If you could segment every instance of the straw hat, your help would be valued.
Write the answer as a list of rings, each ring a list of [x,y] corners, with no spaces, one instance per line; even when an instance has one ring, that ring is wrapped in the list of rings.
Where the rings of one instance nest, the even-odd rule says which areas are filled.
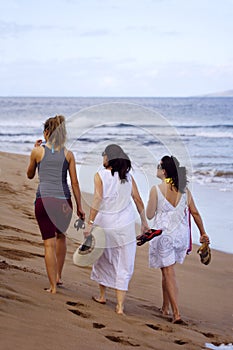
[[[86,239],[80,247],[74,252],[73,257],[73,263],[78,266],[80,267],[84,267],[92,265],[102,254],[104,250],[105,246],[105,233],[103,229],[99,226],[93,226],[91,233]]]

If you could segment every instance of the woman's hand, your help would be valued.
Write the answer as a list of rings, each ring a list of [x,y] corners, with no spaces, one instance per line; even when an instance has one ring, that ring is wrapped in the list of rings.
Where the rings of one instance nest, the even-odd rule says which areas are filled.
[[[200,238],[200,243],[205,243],[210,244],[210,241],[208,235],[205,233],[201,235]]]
[[[142,222],[141,225],[141,234],[142,234],[149,231],[150,229],[150,228],[147,223],[148,222]]]
[[[84,230],[83,235],[84,233],[84,238],[87,238],[90,234],[93,227],[93,225],[91,224],[87,224]]]
[[[34,147],[40,147],[43,141],[42,139],[38,139],[38,141],[37,139],[34,145]]]
[[[77,208],[77,215],[80,219],[84,221],[85,219],[85,213],[82,208]]]

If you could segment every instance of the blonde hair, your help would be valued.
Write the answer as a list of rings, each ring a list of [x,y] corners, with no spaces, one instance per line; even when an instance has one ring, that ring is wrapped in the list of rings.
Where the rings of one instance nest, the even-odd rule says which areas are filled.
[[[57,115],[54,117],[48,118],[44,124],[44,131],[46,131],[48,135],[49,141],[49,143],[53,145],[55,148],[58,147],[63,148],[66,141],[66,135],[67,135],[65,123],[65,117],[62,115]]]

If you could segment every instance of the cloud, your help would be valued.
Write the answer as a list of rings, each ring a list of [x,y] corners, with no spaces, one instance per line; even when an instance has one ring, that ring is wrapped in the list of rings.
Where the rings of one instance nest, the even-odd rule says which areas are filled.
[[[30,61],[30,60],[12,63],[1,63],[0,68],[1,81],[0,82],[0,96],[28,96],[124,96],[189,96],[207,93],[210,91],[219,91],[232,89],[233,73],[233,64],[219,66],[215,65],[211,66],[188,62],[166,63],[162,62],[158,64],[148,63],[139,63],[138,61],[117,59],[113,61],[96,56],[95,58],[87,57],[65,60],[51,60],[43,63],[38,61]]]
[[[139,32],[148,34],[170,36],[179,36],[181,33],[177,31],[168,29],[161,29],[161,25],[160,27],[153,25],[134,25],[130,26],[126,26],[125,28],[125,31],[132,32]]]
[[[33,26],[31,25],[25,25],[27,24],[22,25],[16,24],[18,23],[10,22],[0,21],[0,36],[15,36],[23,32],[27,32],[33,30]]]
[[[19,24],[15,22],[11,22],[1,21],[0,19],[0,37],[15,37],[19,36],[24,33],[27,33],[35,31],[41,32],[42,31],[47,31],[45,32],[58,30],[63,32],[66,31],[73,31],[73,27],[65,27],[46,25],[39,25],[23,24]]]
[[[83,32],[79,35],[85,37],[90,37],[105,36],[112,35],[111,31],[110,31],[106,29],[99,29],[90,31]]]

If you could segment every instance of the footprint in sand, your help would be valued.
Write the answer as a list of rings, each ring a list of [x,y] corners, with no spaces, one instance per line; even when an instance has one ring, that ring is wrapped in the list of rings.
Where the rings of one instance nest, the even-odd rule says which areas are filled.
[[[78,302],[67,301],[66,304],[70,306],[85,306],[85,304]]]
[[[110,336],[106,335],[108,336],[104,336],[108,339],[113,342],[119,343],[123,345],[128,345],[136,347],[138,347],[141,345],[137,343],[133,340],[127,337],[127,338],[116,336],[108,335]]]
[[[83,318],[90,318],[90,315],[86,313],[84,313],[77,309],[68,309],[68,311],[72,312],[74,314]]]
[[[146,324],[147,327],[148,325],[148,327],[153,329],[154,330],[167,332],[171,333],[169,332],[173,332],[173,329],[170,327],[166,325],[154,324]]]
[[[87,318],[86,319],[91,317],[91,315],[82,311],[81,311],[78,309],[68,309],[68,311],[72,312],[74,314],[83,318]],[[77,302],[67,301],[66,304],[70,306],[77,307],[86,307],[86,305],[79,302]]]
[[[174,341],[175,344],[182,345],[188,344],[190,342],[187,340],[183,340],[185,339],[181,340],[183,339],[178,339]]]
[[[206,337],[209,338],[214,338],[217,336],[209,332],[199,332],[202,334]]]
[[[95,323],[94,321],[93,326],[93,328],[97,329],[101,329],[107,327],[105,325],[100,323]]]

